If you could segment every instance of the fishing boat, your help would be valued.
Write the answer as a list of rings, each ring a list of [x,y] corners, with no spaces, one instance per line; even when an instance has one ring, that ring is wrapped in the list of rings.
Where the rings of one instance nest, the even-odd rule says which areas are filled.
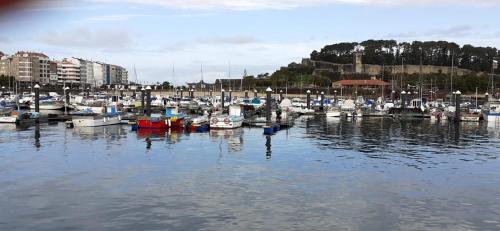
[[[213,129],[231,129],[241,127],[244,119],[244,117],[241,112],[241,107],[238,105],[231,105],[229,108],[229,115],[213,115],[210,121],[210,128]]]
[[[167,129],[168,127],[165,116],[156,114],[157,115],[145,116],[139,117],[137,120],[137,126],[138,128],[155,129]]]
[[[112,105],[110,109],[104,113],[100,114],[96,113],[80,114],[75,114],[72,119],[72,122],[75,127],[95,127],[113,125],[120,124],[121,122],[121,113],[116,110],[116,105]]]
[[[154,114],[150,116],[142,116],[137,119],[137,128],[160,129],[164,129],[168,128],[175,129],[184,129],[184,115],[178,112],[178,106],[167,106],[165,115],[158,114]]]
[[[178,112],[179,107],[177,106],[172,105],[168,105],[165,110],[165,114],[167,127],[168,127],[172,129],[184,129],[184,123],[185,117],[183,113],[179,113],[179,110]]]
[[[119,114],[120,113],[108,113],[104,114],[101,115],[97,114],[96,114],[89,116],[74,116],[72,119],[73,125],[76,127],[95,127],[113,125],[120,124],[121,122],[121,118]]]

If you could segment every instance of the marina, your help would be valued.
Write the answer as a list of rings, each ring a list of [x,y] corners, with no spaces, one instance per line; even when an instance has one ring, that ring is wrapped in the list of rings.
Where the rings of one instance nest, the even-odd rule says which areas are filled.
[[[500,231],[500,32],[495,17],[500,9],[500,1],[313,0],[309,1],[285,0],[124,0],[5,0],[0,6],[0,231],[118,230],[173,231],[366,231]]]

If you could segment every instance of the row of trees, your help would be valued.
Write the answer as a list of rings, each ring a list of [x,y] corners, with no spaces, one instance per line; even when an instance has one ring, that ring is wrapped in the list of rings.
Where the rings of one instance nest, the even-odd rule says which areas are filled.
[[[490,72],[492,65],[492,61],[500,59],[500,52],[497,48],[491,47],[476,47],[468,44],[461,46],[453,42],[439,41],[415,41],[411,43],[405,42],[398,42],[394,40],[368,40],[361,42],[347,42],[334,44],[325,46],[319,51],[313,51],[310,56],[312,60],[321,61],[325,61],[344,64],[353,63],[354,52],[363,52],[362,62],[367,64],[388,65],[397,65],[403,63],[408,64],[419,65],[421,61],[423,65],[451,66],[453,62],[456,67],[473,70],[473,71]]]

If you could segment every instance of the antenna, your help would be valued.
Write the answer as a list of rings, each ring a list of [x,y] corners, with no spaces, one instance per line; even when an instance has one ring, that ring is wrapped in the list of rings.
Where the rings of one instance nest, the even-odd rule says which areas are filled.
[[[175,64],[176,63],[172,62],[172,86],[175,86]]]

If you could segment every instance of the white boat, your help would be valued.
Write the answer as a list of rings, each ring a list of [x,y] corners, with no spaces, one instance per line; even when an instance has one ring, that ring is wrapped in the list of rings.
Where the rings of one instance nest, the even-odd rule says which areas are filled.
[[[333,108],[328,109],[326,113],[326,116],[329,117],[341,117],[342,114],[340,109],[335,107],[331,107]]]
[[[17,118],[16,116],[8,115],[0,115],[0,123],[15,123],[17,122]]]
[[[211,119],[210,120],[210,128],[213,129],[231,129],[241,127],[244,119],[244,117],[241,113],[241,107],[238,105],[231,105],[229,108],[229,115],[213,115]]]
[[[39,109],[42,110],[60,110],[64,108],[64,102],[59,100],[41,100],[39,105]],[[35,109],[35,104],[34,102],[30,104],[30,109]]]
[[[347,117],[362,117],[362,110],[360,109],[356,109],[356,105],[354,101],[355,100],[345,100],[341,106],[341,112],[342,112],[346,113]]]
[[[77,116],[73,117],[72,121],[75,127],[93,127],[104,126],[120,124],[121,122],[121,116],[117,115],[112,115],[110,116],[106,115],[96,115],[92,116]]]

